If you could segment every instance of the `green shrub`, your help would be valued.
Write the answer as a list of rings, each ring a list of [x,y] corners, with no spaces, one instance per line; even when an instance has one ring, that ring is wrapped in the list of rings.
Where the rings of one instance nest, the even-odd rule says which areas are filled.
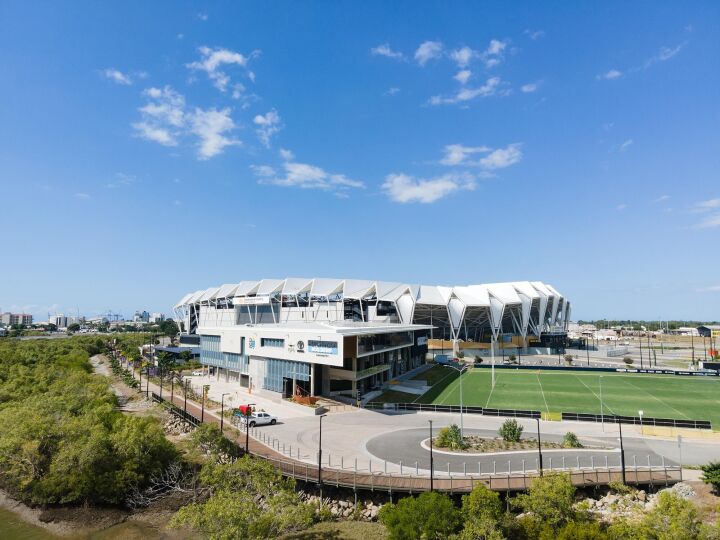
[[[501,427],[498,431],[499,436],[506,442],[519,442],[524,428],[514,419],[508,419],[503,423]]]
[[[706,465],[702,466],[701,468],[703,472],[702,478],[703,482],[712,485],[716,493],[720,493],[720,462],[711,462]]]
[[[572,484],[568,474],[546,474],[545,476],[534,478],[527,493],[521,494],[510,501],[512,505],[531,515],[531,520],[557,530],[576,518],[576,512],[574,508],[575,488]]]
[[[614,480],[609,483],[608,486],[613,493],[623,495],[631,493],[635,491],[634,488],[625,484],[620,480]]]
[[[389,540],[415,540],[419,539],[436,540],[446,539],[456,532],[461,523],[460,513],[448,495],[435,492],[425,492],[416,497],[407,497],[402,499],[396,504],[387,504],[382,507],[379,514],[379,519],[387,528]]]
[[[624,363],[629,366],[633,364],[634,360],[630,357],[629,356],[625,356],[623,359]]]
[[[568,448],[581,448],[584,446],[580,442],[577,436],[572,432],[568,432],[564,435],[563,442],[563,447]]]
[[[461,450],[467,447],[467,445],[461,435],[460,428],[455,424],[451,424],[453,425],[442,428],[435,439],[435,443],[438,447],[447,448],[454,450]]]

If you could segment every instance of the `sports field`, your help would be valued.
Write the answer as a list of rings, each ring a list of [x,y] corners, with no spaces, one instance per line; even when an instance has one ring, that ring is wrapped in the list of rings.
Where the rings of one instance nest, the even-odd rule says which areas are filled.
[[[465,373],[462,377],[464,404],[468,406],[478,406],[502,409],[523,409],[554,413],[568,412],[601,413],[600,395],[602,385],[602,401],[605,414],[637,416],[640,409],[646,417],[703,420],[711,421],[714,429],[720,428],[720,381],[713,378],[666,375],[606,373],[574,371],[511,370],[497,369],[495,388],[491,387],[491,370],[486,368],[478,368]],[[418,403],[458,405],[460,401],[459,377],[455,370],[437,366],[415,378],[437,381],[428,392],[416,399]]]

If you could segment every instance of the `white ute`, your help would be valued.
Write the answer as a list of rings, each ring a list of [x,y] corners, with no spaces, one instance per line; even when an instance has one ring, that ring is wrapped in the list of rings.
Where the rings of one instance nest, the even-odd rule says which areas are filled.
[[[273,416],[266,412],[261,411],[257,412],[253,412],[248,419],[244,416],[241,417],[243,422],[247,421],[250,427],[265,425],[275,425],[277,422],[277,417]]]

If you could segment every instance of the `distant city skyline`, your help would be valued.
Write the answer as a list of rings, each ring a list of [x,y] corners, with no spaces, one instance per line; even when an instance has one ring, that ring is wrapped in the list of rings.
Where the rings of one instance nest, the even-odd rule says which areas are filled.
[[[111,310],[130,318],[137,308],[172,315],[172,306],[189,290],[271,276],[342,276],[443,285],[535,280],[550,282],[573,303],[572,319],[652,319],[717,320],[720,297],[720,142],[717,89],[720,84],[720,6],[717,2],[547,5],[530,2],[508,4],[385,2],[341,3],[277,2],[222,3],[32,3],[4,2],[0,28],[0,62],[8,76],[0,89],[0,221],[3,232],[4,271],[0,283],[0,310],[28,312],[41,322],[50,311],[95,316]]]

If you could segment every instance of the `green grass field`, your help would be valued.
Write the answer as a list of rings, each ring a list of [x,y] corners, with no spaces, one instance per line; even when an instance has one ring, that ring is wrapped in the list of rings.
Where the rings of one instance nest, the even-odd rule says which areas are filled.
[[[645,417],[705,420],[711,421],[715,429],[720,428],[720,381],[712,378],[610,373],[597,373],[568,370],[564,371],[516,370],[496,369],[496,388],[491,387],[491,370],[486,368],[477,368],[463,375],[464,405],[504,409],[526,409],[552,413],[570,412],[601,413],[600,396],[601,376],[603,409],[606,414],[637,416],[642,409]],[[415,400],[419,403],[458,405],[460,401],[459,379],[456,371],[438,366],[415,378],[436,381],[430,390]]]

